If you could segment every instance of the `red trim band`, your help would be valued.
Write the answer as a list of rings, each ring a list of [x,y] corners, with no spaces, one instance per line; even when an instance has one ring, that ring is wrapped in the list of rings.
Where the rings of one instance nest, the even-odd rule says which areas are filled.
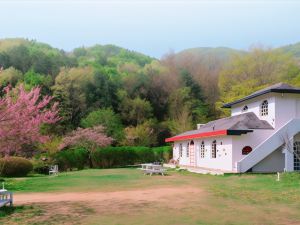
[[[192,139],[204,137],[221,136],[227,135],[227,130],[217,130],[219,131],[207,132],[201,133],[189,135],[179,136],[177,136],[165,139],[165,142],[171,142],[175,141],[184,140]]]

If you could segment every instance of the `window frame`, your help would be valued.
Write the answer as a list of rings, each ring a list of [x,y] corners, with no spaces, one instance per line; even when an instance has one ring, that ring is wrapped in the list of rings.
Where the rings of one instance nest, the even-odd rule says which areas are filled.
[[[182,143],[180,143],[179,146],[179,157],[181,157],[182,159],[183,155],[183,150]]]
[[[217,142],[218,141],[214,140],[211,145],[211,158],[215,159],[217,155],[216,153],[217,151]]]
[[[269,112],[268,107],[269,109],[269,105],[268,100],[265,100],[261,103],[260,108],[260,115],[263,116],[268,116]]]
[[[200,145],[200,158],[205,158],[205,144],[203,140]]]
[[[248,110],[248,106],[246,105],[242,108],[242,112],[247,112]]]
[[[189,153],[189,149],[190,143],[188,141],[187,146],[186,152],[186,156],[188,159],[190,154]]]

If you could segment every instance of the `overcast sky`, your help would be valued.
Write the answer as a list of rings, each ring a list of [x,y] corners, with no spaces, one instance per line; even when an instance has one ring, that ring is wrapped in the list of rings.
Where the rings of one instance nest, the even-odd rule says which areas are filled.
[[[114,44],[160,58],[165,53],[171,50],[177,52],[185,48],[200,47],[216,47],[223,46],[241,49],[248,49],[251,45],[262,44],[269,47],[275,47],[300,41],[300,1],[281,1],[277,0],[261,1],[256,0],[248,1],[244,0],[236,1],[222,0],[217,1],[173,0],[141,0],[137,1],[129,0],[110,1],[98,0],[52,0],[27,1],[23,0],[0,0],[0,38],[15,37],[23,37],[48,43],[55,47],[70,50],[79,46],[90,46],[96,44]]]

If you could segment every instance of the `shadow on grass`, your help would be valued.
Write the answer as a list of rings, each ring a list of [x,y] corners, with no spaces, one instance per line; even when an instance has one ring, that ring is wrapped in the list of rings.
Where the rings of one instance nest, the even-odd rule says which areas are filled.
[[[10,215],[14,213],[21,212],[24,210],[28,209],[28,206],[24,207],[26,206],[3,206],[5,207],[1,207],[0,210],[0,218],[2,218]]]

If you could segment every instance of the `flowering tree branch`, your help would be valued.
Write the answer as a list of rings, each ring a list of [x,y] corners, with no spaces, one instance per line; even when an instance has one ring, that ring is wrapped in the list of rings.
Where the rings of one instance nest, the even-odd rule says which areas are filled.
[[[49,137],[40,133],[40,126],[43,124],[52,124],[60,120],[58,113],[58,103],[54,103],[51,107],[50,103],[53,97],[49,96],[41,97],[40,92],[41,90],[38,86],[27,93],[22,85],[12,90],[9,86],[5,88],[5,96],[0,99],[0,153],[6,156],[20,153],[23,145],[38,142],[43,142],[48,141]]]

